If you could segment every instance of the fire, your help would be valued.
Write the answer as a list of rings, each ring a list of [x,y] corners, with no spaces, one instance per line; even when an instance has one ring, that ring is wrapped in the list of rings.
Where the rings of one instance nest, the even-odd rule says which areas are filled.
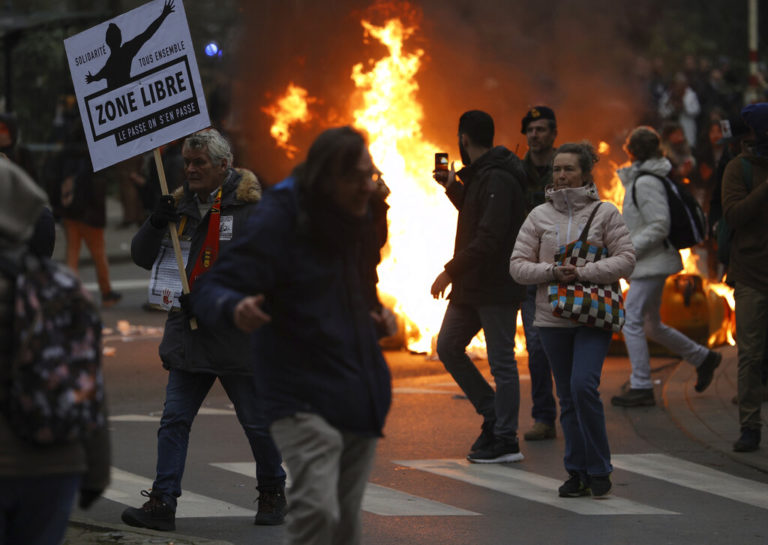
[[[442,150],[438,146],[425,140],[422,134],[423,109],[417,98],[418,84],[414,78],[419,69],[424,52],[420,50],[410,53],[403,52],[403,42],[416,31],[415,27],[406,27],[399,19],[391,19],[381,27],[362,20],[366,35],[375,38],[388,48],[389,56],[370,62],[367,71],[361,63],[354,66],[351,77],[361,94],[361,105],[353,112],[354,124],[368,133],[371,155],[392,191],[389,197],[389,234],[388,251],[379,267],[379,289],[385,299],[395,299],[395,313],[406,318],[406,336],[409,349],[421,352],[432,352],[432,339],[438,333],[447,302],[433,300],[429,292],[431,283],[451,256],[456,222],[456,211],[444,195],[444,191],[431,177],[434,153]]]
[[[610,146],[607,142],[603,141],[600,141],[598,147],[598,154],[605,155],[606,155],[611,152],[610,151]]]
[[[291,135],[291,125],[298,123],[307,123],[313,118],[308,106],[318,100],[310,96],[307,90],[290,82],[283,96],[277,99],[275,103],[261,109],[275,120],[270,129],[270,133],[279,147],[285,150],[288,158],[294,158],[298,151],[297,147],[289,143]]]

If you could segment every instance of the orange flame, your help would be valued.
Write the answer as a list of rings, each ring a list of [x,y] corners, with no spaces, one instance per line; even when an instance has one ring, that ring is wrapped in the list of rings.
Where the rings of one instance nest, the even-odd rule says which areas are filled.
[[[600,141],[598,147],[598,153],[602,155],[606,155],[611,152],[610,151],[610,146],[607,142],[603,141]]]
[[[395,312],[406,317],[406,335],[409,348],[421,352],[431,352],[432,336],[437,334],[446,305],[445,301],[434,301],[429,292],[431,283],[451,256],[456,217],[456,211],[442,194],[443,190],[431,177],[434,153],[441,149],[422,138],[423,109],[417,98],[418,85],[414,78],[419,69],[423,52],[404,53],[403,42],[417,29],[405,26],[399,19],[391,19],[382,26],[376,26],[367,21],[361,21],[367,36],[372,36],[388,48],[389,56],[369,63],[369,70],[365,70],[362,63],[354,65],[351,77],[361,92],[362,104],[353,114],[355,125],[368,133],[371,155],[392,190],[389,198],[389,250],[379,267],[379,288],[384,296],[396,299]]]
[[[298,123],[307,123],[313,118],[308,106],[318,100],[314,97],[310,97],[307,90],[290,82],[283,96],[278,98],[274,104],[264,107],[262,111],[272,117],[274,121],[270,129],[270,133],[279,147],[285,150],[288,158],[294,158],[298,151],[297,147],[289,143],[291,135],[291,125]]]

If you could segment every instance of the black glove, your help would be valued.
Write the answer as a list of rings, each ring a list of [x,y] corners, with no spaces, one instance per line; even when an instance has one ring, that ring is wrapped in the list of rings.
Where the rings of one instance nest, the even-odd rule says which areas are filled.
[[[89,509],[94,502],[101,496],[102,492],[101,490],[85,489],[81,489],[79,495],[79,500],[78,504],[81,509],[85,510]]]
[[[179,301],[181,309],[185,315],[188,320],[194,319],[194,315],[191,308],[190,298],[190,294],[183,293],[179,295]]]
[[[170,195],[162,195],[158,200],[152,213],[149,219],[151,224],[156,228],[161,229],[167,227],[168,223],[171,222],[178,223],[179,219],[180,219],[175,207],[175,199]]]

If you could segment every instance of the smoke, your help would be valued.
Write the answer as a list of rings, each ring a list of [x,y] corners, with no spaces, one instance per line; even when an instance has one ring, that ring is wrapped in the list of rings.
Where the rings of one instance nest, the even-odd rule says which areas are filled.
[[[527,108],[542,103],[554,108],[558,118],[558,143],[577,140],[607,141],[623,161],[619,145],[627,131],[637,124],[643,112],[644,80],[635,74],[639,59],[634,45],[644,18],[635,13],[628,15],[629,0],[573,0],[523,1],[425,0],[417,3],[375,3],[347,0],[328,3],[305,0],[242,2],[244,38],[239,48],[239,62],[233,80],[233,94],[239,134],[247,145],[245,163],[272,184],[289,173],[294,161],[288,160],[269,135],[270,119],[260,110],[284,91],[290,81],[305,88],[320,101],[313,105],[317,117],[308,125],[295,127],[292,143],[298,147],[300,159],[315,135],[328,126],[349,123],[357,96],[350,76],[353,64],[383,57],[387,50],[374,40],[363,42],[362,18],[382,25],[388,16],[404,16],[407,24],[419,25],[416,33],[405,44],[406,51],[424,50],[422,67],[417,77],[420,87],[419,98],[425,109],[424,136],[458,158],[456,132],[459,115],[469,109],[484,109],[494,117],[497,128],[496,142],[524,154],[526,147],[519,123]]]

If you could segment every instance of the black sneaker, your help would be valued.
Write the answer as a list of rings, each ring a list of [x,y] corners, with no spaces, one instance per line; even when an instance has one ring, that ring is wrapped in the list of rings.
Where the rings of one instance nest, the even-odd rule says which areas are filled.
[[[284,488],[270,490],[266,489],[259,489],[258,505],[258,509],[254,519],[254,525],[279,525],[284,522],[287,511],[287,504]]]
[[[589,489],[593,497],[604,497],[610,493],[612,486],[610,475],[603,476],[589,476]]]
[[[713,379],[715,369],[718,367],[722,359],[722,354],[714,351],[710,350],[703,362],[696,368],[697,380],[694,387],[696,392],[702,393],[711,383]]]
[[[750,452],[755,451],[759,448],[759,444],[761,439],[761,433],[760,429],[742,428],[740,438],[733,444],[733,452]]]
[[[611,397],[611,405],[622,407],[628,407],[651,406],[655,405],[654,393],[652,388],[646,389],[634,389],[630,388],[626,393]]]
[[[150,499],[140,508],[128,508],[124,510],[121,516],[122,521],[130,526],[150,529],[162,531],[175,531],[175,510],[169,504],[162,501],[160,494],[151,491],[142,490],[141,495]]]
[[[495,440],[494,430],[495,424],[495,420],[490,421],[484,421],[481,427],[481,433],[472,445],[470,449],[470,453],[485,449],[491,446]]]
[[[589,496],[591,493],[589,488],[579,474],[575,473],[570,473],[570,477],[559,487],[558,491],[559,497],[569,498]]]
[[[517,438],[508,439],[510,438],[497,437],[491,445],[484,449],[470,453],[466,458],[473,463],[504,463],[521,461],[524,457],[520,451]]]

